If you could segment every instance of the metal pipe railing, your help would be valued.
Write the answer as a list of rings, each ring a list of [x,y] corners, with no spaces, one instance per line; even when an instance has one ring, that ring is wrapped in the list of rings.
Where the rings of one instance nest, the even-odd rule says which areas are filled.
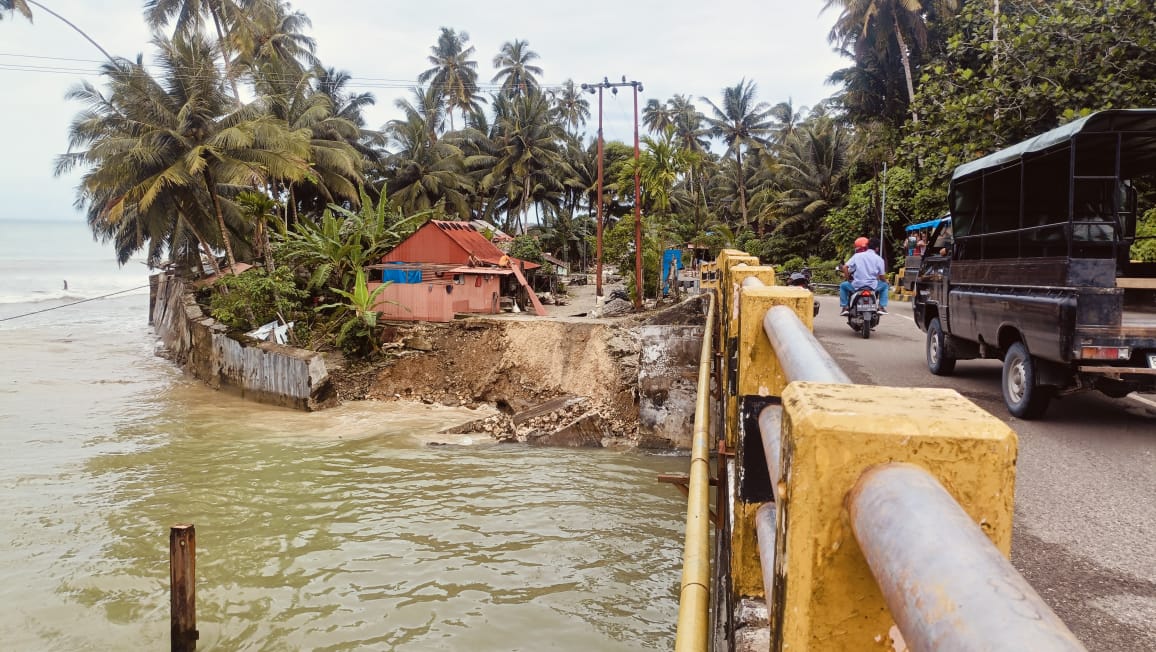
[[[763,323],[764,329],[788,382],[799,381],[848,384],[852,382],[814,336],[810,330],[789,306],[780,305],[771,307],[764,316]],[[745,288],[767,287],[759,278],[751,276],[744,279],[741,285]]]
[[[1086,649],[934,477],[917,465],[894,463],[868,468],[846,498],[852,530],[908,647],[915,652],[953,650],[1019,651],[1023,650],[1082,651]]]
[[[822,346],[794,311],[786,306],[778,305],[769,309],[763,319],[763,326],[774,350],[779,364],[783,370],[788,382],[801,381],[840,384],[851,384],[851,380],[842,370],[838,364]]]
[[[700,354],[695,415],[688,486],[688,498],[681,587],[675,645],[676,652],[704,651],[708,649],[709,635],[710,573],[710,539],[709,530],[711,519],[709,499],[710,481],[710,417],[711,347],[716,308],[716,296],[711,292]]]

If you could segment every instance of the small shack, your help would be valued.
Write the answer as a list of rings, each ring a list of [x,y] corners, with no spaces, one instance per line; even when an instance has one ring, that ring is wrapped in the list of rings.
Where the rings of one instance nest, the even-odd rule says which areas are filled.
[[[538,268],[536,264],[508,257],[470,223],[434,220],[427,223],[383,257],[380,264],[370,266],[368,287],[371,292],[386,282],[390,283],[379,297],[376,308],[385,320],[452,322],[456,313],[495,314],[501,311],[503,297],[510,297],[526,284],[520,271]],[[537,303],[536,296],[529,292],[532,302]]]

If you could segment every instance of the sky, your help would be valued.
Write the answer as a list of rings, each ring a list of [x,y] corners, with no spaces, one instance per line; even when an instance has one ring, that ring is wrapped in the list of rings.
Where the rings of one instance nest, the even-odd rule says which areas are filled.
[[[850,64],[835,54],[826,37],[837,16],[834,10],[821,12],[826,0],[713,0],[706,2],[641,0],[568,2],[549,0],[504,0],[496,2],[345,0],[295,0],[291,7],[309,16],[322,64],[351,73],[350,90],[375,93],[377,104],[364,112],[372,129],[400,116],[393,101],[407,96],[420,73],[430,67],[427,57],[443,26],[467,32],[474,47],[480,82],[488,83],[495,72],[491,61],[504,42],[522,38],[538,54],[543,86],[558,85],[570,78],[577,83],[627,79],[642,82],[639,109],[650,99],[666,100],[676,93],[691,96],[700,112],[710,113],[701,96],[721,104],[722,89],[747,78],[757,83],[757,99],[771,104],[791,100],[796,108],[812,106],[838,90],[825,82],[831,73]],[[33,6],[34,23],[12,15],[0,21],[0,158],[0,219],[84,220],[83,211],[74,206],[80,171],[58,178],[53,175],[55,158],[68,150],[68,126],[82,106],[65,98],[68,90],[84,79],[101,86],[97,69],[104,56],[82,36],[43,10]],[[143,0],[39,0],[83,30],[114,56],[154,58],[142,15]],[[607,139],[633,142],[633,98],[628,89],[604,96],[604,132]],[[595,96],[590,96],[592,112],[589,134],[593,136],[597,117]]]

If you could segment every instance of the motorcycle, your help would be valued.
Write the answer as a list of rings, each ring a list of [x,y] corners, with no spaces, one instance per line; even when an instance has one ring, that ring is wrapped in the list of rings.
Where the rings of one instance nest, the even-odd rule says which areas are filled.
[[[810,268],[805,267],[800,271],[790,273],[785,284],[791,286],[801,287],[809,291],[814,295],[814,291],[811,282],[812,272]],[[818,301],[813,301],[813,316],[817,316],[820,308]]]
[[[862,338],[870,339],[871,330],[878,326],[880,319],[878,299],[874,290],[867,288],[853,291],[851,298],[847,316],[847,323],[852,329],[861,334]]]

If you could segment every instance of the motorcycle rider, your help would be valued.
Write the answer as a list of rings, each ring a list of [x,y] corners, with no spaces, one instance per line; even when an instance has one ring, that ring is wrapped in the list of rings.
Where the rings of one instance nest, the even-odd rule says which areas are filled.
[[[885,262],[876,252],[869,247],[870,241],[865,237],[859,237],[854,241],[855,252],[842,267],[847,279],[840,284],[840,316],[847,316],[852,292],[873,287],[879,296],[879,314],[888,314],[886,309],[889,287],[885,280]]]

